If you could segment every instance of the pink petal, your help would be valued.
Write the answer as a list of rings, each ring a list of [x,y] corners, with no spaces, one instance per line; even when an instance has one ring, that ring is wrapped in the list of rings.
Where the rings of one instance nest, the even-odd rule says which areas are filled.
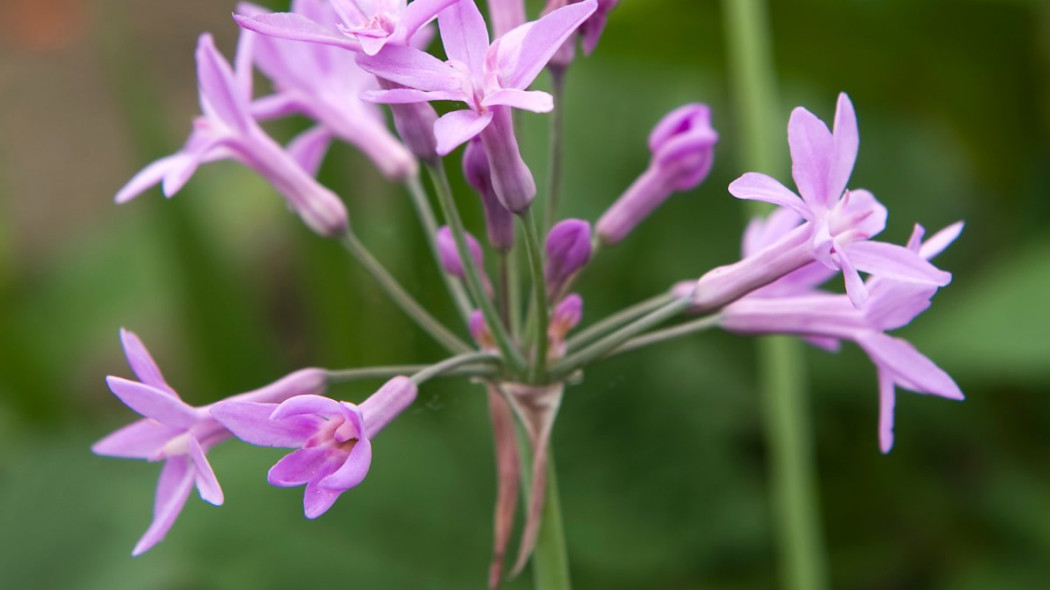
[[[243,28],[276,38],[318,43],[353,50],[359,49],[360,45],[357,40],[342,34],[337,29],[324,26],[301,15],[292,13],[271,13],[251,17],[234,14],[233,19]]]
[[[107,383],[112,392],[126,405],[140,414],[169,426],[177,428],[187,429],[197,423],[201,418],[195,409],[168,393],[151,386],[121,378],[112,376],[107,376]]]
[[[171,457],[166,461],[160,476],[156,493],[152,523],[133,549],[132,555],[136,556],[142,554],[164,538],[184,506],[193,487],[194,475],[188,460],[185,456]]]
[[[485,22],[475,3],[471,0],[457,1],[440,12],[438,17],[439,29],[445,51],[448,58],[466,64],[470,71],[480,75],[483,71],[484,61],[489,45],[488,33]]]
[[[554,108],[553,98],[549,93],[541,91],[528,91],[513,89],[501,89],[486,96],[481,103],[485,108],[497,105],[503,105],[539,113],[551,112]]]
[[[257,35],[247,30],[242,30],[238,40],[234,61],[234,71],[236,86],[239,90],[244,101],[251,103],[253,90],[253,60],[254,48],[259,40]]]
[[[856,117],[852,103],[845,93],[839,93],[834,123],[833,140],[833,149],[829,172],[830,176],[827,181],[827,189],[831,198],[842,194],[846,187],[855,163],[859,144],[859,137]]]
[[[200,37],[196,54],[198,79],[202,111],[210,118],[221,122],[225,125],[243,132],[253,124],[249,114],[249,103],[243,93],[243,89],[238,87],[236,80],[228,62],[219,53],[210,34],[205,33]]]
[[[413,38],[418,31],[447,8],[460,0],[415,0],[407,4],[401,15],[400,24],[407,38]],[[486,46],[488,44],[486,35]]]
[[[460,91],[424,91],[406,88],[397,88],[397,89],[365,91],[361,96],[363,101],[385,104],[407,104],[439,100],[460,101],[466,101],[468,97]]]
[[[812,214],[804,202],[794,193],[785,187],[778,181],[767,175],[753,172],[748,172],[732,182],[727,189],[736,198],[747,200],[755,200],[767,202],[780,206],[789,208],[795,211],[804,218],[810,218]]]
[[[895,385],[891,376],[886,371],[878,370],[879,396],[879,442],[881,452],[885,454],[891,451],[894,441],[894,418],[895,396]]]
[[[253,101],[250,108],[252,117],[259,121],[265,121],[285,117],[302,112],[302,107],[298,101],[290,95],[284,94],[274,94]]]
[[[869,296],[867,288],[864,282],[861,278],[850,257],[846,253],[838,252],[837,257],[838,262],[843,274],[846,292],[853,306],[857,308],[861,308],[867,300]]]
[[[937,256],[959,237],[964,227],[964,222],[960,221],[953,224],[943,229],[927,240],[923,242],[919,249],[919,255],[924,259],[929,260]]]
[[[333,138],[331,132],[323,126],[317,126],[295,137],[287,146],[287,152],[298,164],[312,176],[316,176],[329,146]]]
[[[345,462],[345,456],[329,455],[325,462],[318,468],[316,476],[307,483],[304,495],[304,513],[307,518],[312,519],[319,517],[332,506],[343,490],[329,490],[318,485],[320,481],[334,472]]]
[[[792,160],[792,174],[802,197],[810,207],[828,208],[838,200],[840,194],[830,194],[827,182],[834,152],[833,139],[825,124],[809,111],[801,107],[797,107],[792,111],[788,128],[788,137]]]
[[[898,245],[874,241],[863,241],[849,244],[843,248],[859,270],[881,278],[930,284],[940,286],[947,285],[951,280],[951,274],[937,268],[914,252]]]
[[[257,446],[294,448],[303,446],[309,438],[315,434],[322,423],[323,419],[313,415],[290,416],[280,420],[271,420],[270,418],[278,404],[229,401],[216,403],[210,410],[213,417],[239,439]]]
[[[367,438],[357,440],[345,461],[336,471],[318,481],[318,485],[323,489],[331,491],[344,491],[352,488],[361,483],[368,473],[372,457],[371,443]]]
[[[173,438],[183,433],[183,429],[167,426],[151,419],[141,419],[110,434],[93,445],[91,450],[96,454],[124,458],[151,459],[162,447]]]
[[[308,394],[295,396],[281,403],[271,414],[270,419],[274,421],[283,420],[291,416],[297,416],[307,414],[311,414],[323,416],[343,416],[344,408],[338,401],[319,395]]]
[[[177,398],[177,394],[166,382],[159,368],[142,342],[136,334],[121,327],[120,337],[126,357],[134,373],[141,382],[166,392]]]
[[[180,153],[164,157],[153,162],[139,172],[123,187],[117,193],[114,200],[119,204],[127,202],[138,196],[147,190],[160,183],[163,178],[173,170],[182,166],[187,156]]]
[[[389,46],[379,55],[373,56],[359,55],[356,62],[362,69],[379,77],[408,87],[426,91],[460,91],[462,87],[462,74],[448,64],[425,52],[407,46]]]
[[[297,450],[285,456],[268,471],[268,480],[269,484],[280,487],[289,487],[301,485],[309,481],[315,477],[326,463],[345,457],[345,453],[335,458],[330,457],[332,450],[318,447],[311,447]],[[339,466],[337,465],[331,469],[333,471]]]
[[[437,141],[437,152],[442,156],[446,155],[459,146],[481,133],[492,120],[493,114],[489,111],[480,116],[472,110],[456,110],[448,113],[439,118],[435,123],[434,130]]]
[[[954,400],[963,400],[964,396],[958,386],[950,376],[917,350],[909,342],[880,333],[870,333],[858,338],[857,342],[871,357],[878,367],[891,373],[895,382],[902,387],[920,393],[930,394]]]
[[[224,501],[224,495],[213,470],[196,438],[189,436],[188,441],[189,456],[193,463],[196,486],[203,500],[217,506],[222,505]]]
[[[593,0],[585,0],[554,10],[538,20],[518,27],[497,41],[497,61],[502,86],[508,88],[525,89],[532,83],[553,56],[577,29],[583,23],[596,11],[597,3]]]

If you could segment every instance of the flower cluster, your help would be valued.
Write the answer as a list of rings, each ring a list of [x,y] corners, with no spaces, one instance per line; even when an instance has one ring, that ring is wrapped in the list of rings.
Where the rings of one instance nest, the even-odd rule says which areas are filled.
[[[202,163],[231,158],[261,175],[312,231],[341,242],[397,305],[451,354],[445,361],[395,369],[302,369],[260,389],[195,409],[179,399],[135,334],[121,331],[124,349],[137,381],[108,377],[112,393],[144,418],[100,440],[92,449],[99,454],[163,462],[152,524],[133,551],[142,554],[165,536],[195,486],[204,501],[221,505],[224,496],[205,453],[232,437],[253,445],[295,449],[271,468],[267,479],[272,486],[305,486],[304,511],[308,519],[320,516],[368,475],[374,437],[415,401],[418,386],[435,377],[469,376],[485,385],[492,420],[498,479],[491,587],[499,586],[525,468],[531,473],[515,573],[525,565],[537,540],[548,475],[548,443],[566,384],[589,364],[649,344],[715,325],[737,334],[792,334],[831,350],[847,339],[863,347],[878,368],[881,449],[890,451],[895,387],[960,400],[963,394],[949,376],[904,341],[887,335],[928,308],[933,296],[952,276],[928,262],[959,236],[959,223],[924,241],[921,226],[904,246],[873,240],[886,227],[887,211],[868,190],[847,188],[859,146],[857,120],[849,97],[840,94],[832,129],[803,107],[794,110],[787,128],[797,194],[769,176],[747,172],[728,187],[734,197],[771,202],[778,209],[746,228],[742,258],[572,334],[583,319],[584,301],[572,288],[599,252],[622,242],[675,193],[691,192],[709,176],[719,138],[708,106],[696,102],[674,109],[656,124],[649,138],[650,163],[596,221],[568,219],[541,225],[533,213],[538,187],[516,141],[514,109],[548,114],[557,102],[551,93],[530,88],[546,68],[558,81],[574,61],[576,42],[592,53],[617,0],[551,0],[536,21],[527,21],[523,0],[489,0],[493,35],[474,0],[293,0],[290,13],[276,13],[242,2],[233,18],[243,29],[232,66],[217,50],[209,34],[202,35],[196,52],[201,112],[183,149],[146,167],[116,194],[117,203],[127,202],[159,183],[168,197],[185,185]],[[414,299],[354,234],[344,201],[315,177],[330,143],[339,140],[357,147],[391,181],[404,184],[413,201],[449,293],[462,315],[458,326],[447,326]],[[464,228],[444,163],[462,145],[462,172],[484,210],[483,242]],[[384,378],[389,380],[360,405],[323,396],[330,383]],[[260,124],[294,114],[310,118],[312,127],[282,146]],[[272,94],[256,97],[251,83],[256,69],[272,81]],[[840,272],[845,281],[845,295],[817,289]],[[445,60],[427,51],[435,19]],[[653,328],[691,313],[705,316],[662,331]],[[429,102],[451,102],[455,107],[439,117]],[[511,277],[518,259],[528,261],[526,277]],[[418,180],[422,169],[431,174],[432,194]],[[528,285],[529,305],[521,306],[520,285]],[[394,129],[388,129],[382,105],[389,105]],[[515,437],[515,421],[525,435],[521,448]],[[559,178],[552,174],[549,191],[556,194]],[[552,195],[547,218],[556,220]],[[561,128],[553,125],[553,138],[561,142]],[[443,226],[431,202],[439,202]]]

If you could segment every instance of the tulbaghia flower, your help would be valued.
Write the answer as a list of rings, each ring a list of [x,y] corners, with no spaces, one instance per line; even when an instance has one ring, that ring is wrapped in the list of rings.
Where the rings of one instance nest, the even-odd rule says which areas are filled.
[[[358,64],[377,76],[406,87],[367,94],[366,98],[386,103],[409,103],[436,100],[462,101],[469,109],[453,111],[441,117],[435,125],[438,153],[444,155],[478,135],[488,157],[496,195],[507,209],[519,213],[528,208],[537,191],[531,173],[522,160],[513,131],[510,109],[517,108],[548,113],[553,107],[552,97],[543,91],[526,91],[557,49],[596,8],[596,0],[589,0],[557,10],[536,21],[516,28],[490,44],[485,23],[473,0],[461,0],[439,14],[439,28],[449,62],[443,62],[424,52],[405,46],[390,46],[378,55],[358,57]]]
[[[900,280],[942,286],[950,282],[950,275],[935,268],[915,253],[901,246],[868,240],[885,228],[886,211],[868,191],[845,189],[856,158],[859,142],[855,112],[849,99],[843,92],[838,99],[833,132],[807,109],[799,107],[792,112],[788,128],[788,137],[793,162],[792,173],[801,198],[771,177],[757,173],[747,173],[729,185],[729,191],[738,198],[765,201],[794,210],[805,221],[804,230],[791,242],[778,247],[800,250],[789,255],[782,253],[781,261],[793,264],[809,256],[830,268],[842,270],[850,300],[859,307],[869,295],[859,272]],[[766,273],[776,278],[794,269],[785,267],[767,268]],[[744,274],[754,274],[754,269],[739,267]],[[698,289],[700,298],[705,290],[717,293],[718,289]],[[724,270],[720,274],[732,279],[732,273]]]
[[[515,240],[514,215],[500,203],[492,183],[492,177],[487,157],[479,139],[475,138],[468,143],[463,155],[463,169],[465,178],[468,184],[477,191],[481,198],[486,224],[486,235],[490,244],[499,252],[508,252],[513,248]]]
[[[245,32],[238,47],[236,72],[216,49],[210,35],[205,34],[200,37],[196,54],[202,114],[194,123],[194,129],[181,151],[152,163],[134,177],[116,195],[116,201],[122,204],[162,181],[165,195],[170,197],[179,191],[192,176],[201,163],[230,158],[245,164],[262,176],[284,196],[288,204],[312,230],[324,236],[338,236],[348,231],[348,216],[344,205],[336,195],[316,181],[302,164],[264,132],[253,117],[251,99],[251,34]]]
[[[710,109],[705,105],[696,103],[682,106],[665,116],[652,131],[649,138],[649,145],[652,155],[649,167],[601,217],[596,226],[596,231],[603,243],[612,244],[619,242],[673,193],[693,189],[706,178],[712,166],[714,149],[719,136],[710,123]]]
[[[181,511],[192,490],[195,486],[202,499],[217,506],[223,504],[223,492],[205,455],[208,450],[231,436],[228,430],[211,417],[208,407],[194,408],[185,403],[167,383],[158,367],[139,338],[133,332],[121,330],[122,344],[129,363],[139,382],[111,376],[106,379],[111,391],[129,407],[145,417],[111,434],[93,445],[92,449],[95,454],[164,462],[156,493],[153,522],[133,550],[133,555],[142,554],[163,539]],[[236,399],[281,400],[296,395],[322,392],[326,384],[324,372],[307,368],[259,390],[241,395]]]
[[[258,446],[296,448],[272,467],[267,475],[270,484],[281,487],[292,487],[305,484],[304,511],[307,518],[316,518],[326,512],[342,493],[358,485],[366,477],[371,461],[371,439],[414,401],[417,391],[415,383],[407,377],[394,377],[359,406],[317,395],[301,395],[278,404],[237,401],[221,402],[212,407],[211,414],[241,440]]]
[[[889,336],[884,333],[902,327],[928,308],[936,286],[877,277],[869,280],[866,287],[871,297],[863,309],[856,308],[847,296],[813,291],[793,294],[753,293],[727,306],[722,312],[722,326],[729,331],[746,334],[790,334],[803,337],[812,343],[833,350],[841,340],[853,340],[870,356],[878,371],[880,398],[879,440],[882,452],[889,452],[893,443],[893,412],[896,385],[917,392],[958,400],[964,399],[962,393],[951,377],[904,340]],[[907,249],[925,259],[939,253],[958,236],[962,224],[956,224],[940,232],[925,244],[921,243],[923,232],[921,227],[916,227]]]
[[[589,262],[592,252],[590,223],[577,219],[568,219],[560,222],[551,228],[546,241],[546,261],[545,275],[548,298],[554,298],[561,292],[570,279]]]
[[[416,0],[410,3],[405,0],[329,0],[331,7],[338,15],[340,22],[336,23],[314,19],[311,15],[298,12],[255,15],[242,14],[234,16],[235,21],[244,28],[270,36],[330,45],[364,53],[368,55],[377,55],[384,47],[410,44],[423,27],[445,8],[458,0]]]
[[[578,28],[578,35],[581,39],[586,54],[590,55],[596,47],[606,25],[609,13],[619,4],[619,0],[597,0],[598,4],[597,9],[593,15]],[[550,65],[557,68],[567,68],[575,58],[575,35],[559,49],[559,50],[551,60]],[[544,13],[549,12],[569,4],[578,2],[581,0],[548,0]]]
[[[413,155],[387,129],[383,113],[376,105],[360,100],[362,92],[379,88],[376,78],[356,66],[353,53],[342,49],[319,44],[293,41],[260,35],[255,39],[254,56],[256,64],[273,82],[279,93],[264,100],[272,114],[301,113],[315,120],[332,134],[358,148],[370,158],[384,175],[397,180],[416,174],[418,167]],[[325,0],[294,0],[291,10],[316,22],[335,27],[340,18]],[[243,2],[238,5],[238,13],[248,16],[268,15],[267,9]],[[260,104],[257,100],[256,115]]]

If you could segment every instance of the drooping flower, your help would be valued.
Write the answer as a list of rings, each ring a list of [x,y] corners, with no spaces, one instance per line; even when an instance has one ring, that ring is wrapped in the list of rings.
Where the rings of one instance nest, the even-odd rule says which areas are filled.
[[[375,56],[359,56],[358,63],[367,71],[405,87],[367,94],[365,98],[385,103],[410,103],[437,100],[461,101],[467,104],[468,109],[453,111],[441,117],[435,125],[438,153],[444,155],[478,135],[488,157],[496,194],[506,208],[516,213],[526,211],[537,191],[531,173],[521,157],[513,131],[510,108],[547,112],[553,109],[553,99],[547,92],[526,91],[556,50],[596,8],[596,0],[589,0],[557,10],[536,21],[519,26],[490,44],[485,22],[473,0],[461,0],[439,13],[439,29],[449,61],[444,62],[424,52],[406,46],[391,46]]]
[[[843,271],[848,296],[855,306],[863,304],[869,294],[859,272],[906,281],[942,286],[950,282],[950,275],[935,268],[915,253],[901,246],[868,240],[885,229],[886,209],[867,191],[845,189],[856,159],[859,142],[855,112],[847,94],[841,93],[838,100],[833,131],[806,109],[799,107],[792,112],[788,128],[788,137],[792,159],[792,173],[801,198],[768,175],[748,172],[730,184],[729,191],[738,198],[765,201],[794,210],[804,221],[803,229],[792,243],[785,243],[774,247],[798,250],[780,257],[782,263],[808,263],[807,257],[817,260],[829,268]],[[795,268],[767,267],[766,275],[776,279]],[[721,280],[734,275],[723,268],[717,278]],[[707,297],[703,291],[718,293],[718,289],[698,289],[698,297]],[[732,270],[755,274],[745,265]]]
[[[375,77],[356,66],[353,53],[335,47],[260,35],[255,40],[254,57],[256,65],[273,81],[277,94],[256,102],[256,114],[262,101],[273,115],[303,114],[315,120],[331,134],[355,146],[368,156],[385,176],[397,180],[416,174],[418,166],[412,154],[387,129],[383,112],[375,105],[359,99],[363,92],[380,88]],[[340,18],[325,0],[294,0],[291,10],[316,22],[335,27]],[[237,8],[239,13],[246,16],[258,16],[270,13],[266,9],[243,1]]]
[[[877,277],[869,279],[865,285],[870,297],[863,309],[856,308],[847,296],[815,291],[811,280],[821,280],[817,273],[797,275],[794,283],[780,285],[780,290],[756,291],[726,306],[721,313],[721,326],[730,331],[746,334],[788,334],[800,336],[813,344],[832,350],[837,348],[841,340],[853,340],[867,353],[877,368],[880,397],[879,439],[882,452],[889,452],[893,443],[893,412],[896,385],[917,392],[958,400],[964,399],[962,393],[950,376],[905,341],[884,333],[905,326],[928,308],[937,286]],[[955,224],[938,233],[926,243],[922,243],[923,229],[917,226],[907,246],[908,250],[925,259],[933,257],[949,245],[961,231],[961,224]]]
[[[417,34],[445,8],[459,0],[416,0],[410,3],[405,0],[329,0],[331,6],[338,16],[340,22],[313,19],[311,15],[295,11],[290,13],[248,14],[235,14],[234,19],[242,27],[269,36],[330,45],[364,53],[368,55],[375,55],[388,46],[409,45]]]
[[[705,105],[696,103],[682,106],[669,113],[655,126],[649,137],[649,145],[652,155],[649,167],[601,217],[596,226],[596,232],[603,243],[613,244],[622,240],[674,192],[690,190],[700,184],[707,176],[712,166],[714,149],[719,137],[710,122],[710,109]]]
[[[592,252],[590,223],[577,219],[566,219],[554,225],[548,234],[546,242],[546,260],[545,275],[548,299],[557,297],[573,276],[577,273],[589,262]]]
[[[134,333],[121,329],[121,340],[128,361],[139,382],[112,376],[106,379],[111,391],[129,407],[145,417],[103,438],[92,446],[93,452],[100,455],[164,462],[156,493],[153,521],[133,550],[133,555],[142,554],[163,539],[181,511],[192,490],[195,486],[202,499],[217,506],[223,503],[223,493],[206,455],[210,448],[231,437],[230,432],[209,415],[209,406],[195,408],[183,402],[167,382],[143,343]],[[292,374],[262,389],[240,395],[235,399],[278,401],[292,396],[323,391],[326,384],[324,372],[317,369],[307,369]]]
[[[156,184],[163,183],[164,194],[170,197],[179,191],[192,176],[201,163],[230,158],[237,160],[256,171],[284,196],[289,206],[314,231],[325,236],[340,236],[348,230],[348,216],[342,201],[333,193],[315,180],[305,167],[261,129],[252,113],[251,55],[252,33],[243,33],[238,47],[236,72],[216,49],[211,36],[205,33],[200,37],[196,53],[202,115],[195,120],[194,129],[183,148],[177,153],[154,162],[137,174],[117,194],[115,199],[119,204],[130,200]],[[305,149],[299,153],[316,154],[315,149]]]
[[[241,440],[259,446],[293,448],[298,449],[283,458],[269,470],[268,483],[281,487],[306,486],[304,497],[304,511],[307,518],[317,518],[328,510],[342,493],[358,485],[367,475],[372,458],[371,439],[415,400],[417,389],[415,383],[407,377],[394,377],[359,406],[317,395],[302,395],[287,400],[280,404],[233,400],[217,403],[211,409],[211,415]]]

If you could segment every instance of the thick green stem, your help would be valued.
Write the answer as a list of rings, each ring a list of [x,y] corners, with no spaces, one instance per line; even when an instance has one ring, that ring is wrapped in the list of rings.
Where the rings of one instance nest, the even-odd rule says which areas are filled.
[[[547,303],[546,284],[544,272],[543,251],[535,218],[531,208],[520,214],[524,232],[524,239],[529,260],[534,298],[533,306],[536,313],[537,323],[535,333],[535,355],[532,366],[531,378],[534,383],[538,383],[545,379],[548,342],[547,332],[549,321],[549,312]]]
[[[771,337],[760,340],[758,354],[765,409],[766,438],[769,450],[772,494],[784,588],[791,590],[822,590],[827,587],[825,557],[815,485],[816,471],[809,428],[806,390],[807,386],[798,342],[788,337]],[[741,132],[742,161],[747,169],[771,173],[782,168],[784,142],[779,124],[774,72],[769,41],[770,37],[764,0],[724,0],[725,11],[735,98]],[[753,207],[752,213],[764,213],[764,207]]]
[[[566,70],[562,68],[550,68],[554,108],[550,118],[549,143],[548,197],[544,217],[544,227],[546,231],[552,227],[557,217],[557,211],[560,199],[563,161],[564,129],[564,91]]]
[[[641,318],[623,327],[588,347],[576,353],[570,355],[551,370],[551,377],[555,379],[563,378],[585,365],[602,358],[636,336],[685,311],[692,304],[691,295],[675,299]]]
[[[617,312],[590,326],[568,339],[566,343],[568,350],[572,351],[577,350],[625,324],[661,307],[672,301],[674,297],[670,294],[664,293],[648,299]]]
[[[448,273],[443,272],[436,239],[438,225],[428,197],[418,175],[413,175],[406,182],[406,186],[412,198],[413,204],[421,223],[438,270],[465,324],[469,322],[473,307],[462,285]]]
[[[424,330],[451,352],[456,353],[469,352],[471,348],[426,311],[398,282],[368,250],[352,232],[348,232],[341,240],[342,244],[361,264],[383,289],[386,294],[412,319]]]
[[[440,162],[428,167],[435,185],[442,211],[449,226],[466,276],[468,289],[482,312],[487,326],[503,356],[514,372],[521,373],[526,369],[526,361],[513,342],[504,326],[492,301],[486,294],[478,267],[474,258],[471,254],[466,239],[466,231],[453,198],[451,188],[443,166]]]
[[[555,465],[552,448],[548,447],[546,486],[546,493],[536,545],[532,556],[533,566],[534,586],[535,590],[571,590],[571,583],[569,565]]]

